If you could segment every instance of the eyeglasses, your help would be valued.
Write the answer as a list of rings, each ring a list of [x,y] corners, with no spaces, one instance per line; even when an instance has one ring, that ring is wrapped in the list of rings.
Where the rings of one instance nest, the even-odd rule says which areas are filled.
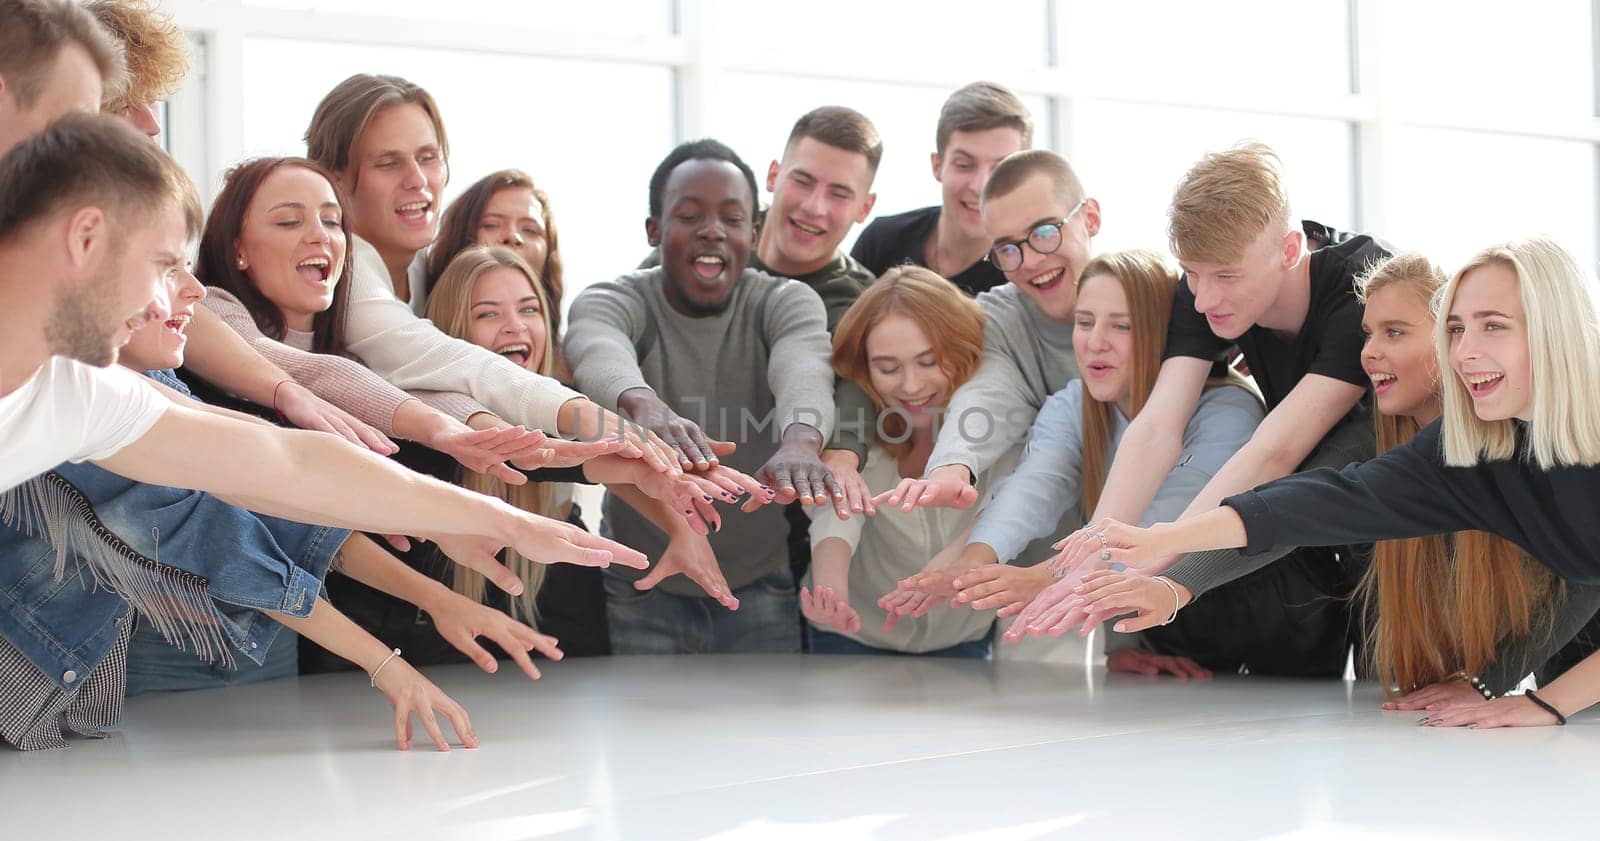
[[[1022,267],[1024,256],[1021,246],[1025,243],[1039,255],[1047,255],[1056,252],[1062,244],[1062,230],[1075,215],[1085,206],[1087,199],[1081,199],[1059,222],[1048,222],[1040,224],[1031,230],[1025,240],[1014,243],[1006,243],[995,245],[983,258],[1003,272],[1014,272]]]

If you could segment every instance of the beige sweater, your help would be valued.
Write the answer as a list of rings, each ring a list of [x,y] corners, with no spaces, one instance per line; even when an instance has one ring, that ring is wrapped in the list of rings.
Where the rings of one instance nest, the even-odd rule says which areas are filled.
[[[569,400],[583,397],[554,379],[535,374],[486,349],[446,335],[395,296],[384,263],[375,248],[358,237],[350,237],[355,270],[351,282],[346,331],[348,350],[374,371],[400,389],[465,392],[507,421],[555,433],[558,409]]]

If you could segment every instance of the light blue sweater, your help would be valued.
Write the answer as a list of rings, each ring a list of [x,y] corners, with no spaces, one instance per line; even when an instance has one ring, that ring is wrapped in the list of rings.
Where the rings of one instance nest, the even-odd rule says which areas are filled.
[[[1073,380],[1046,400],[1034,422],[1026,449],[1018,468],[997,485],[993,498],[981,513],[968,542],[990,545],[1002,563],[1012,561],[1035,539],[1046,536],[1068,510],[1080,505],[1082,462],[1082,381]],[[1260,401],[1245,388],[1232,385],[1206,389],[1184,432],[1182,456],[1164,481],[1140,525],[1175,520],[1223,464],[1249,440],[1264,414]],[[1128,422],[1118,411],[1115,415],[1116,425],[1105,462],[1108,468]]]

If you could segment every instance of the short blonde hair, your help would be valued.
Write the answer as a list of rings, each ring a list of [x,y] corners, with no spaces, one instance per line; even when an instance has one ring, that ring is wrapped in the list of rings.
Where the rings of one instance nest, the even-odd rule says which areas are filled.
[[[1452,278],[1440,293],[1434,337],[1442,371],[1448,370],[1451,353],[1448,314],[1460,284],[1468,274],[1491,265],[1505,266],[1515,274],[1525,316],[1532,384],[1528,458],[1541,469],[1600,464],[1600,408],[1593,399],[1593,386],[1600,381],[1600,319],[1597,315],[1595,280],[1566,250],[1550,238],[1537,237],[1495,245],[1476,254]],[[1511,459],[1516,455],[1515,428],[1511,420],[1485,421],[1476,416],[1467,387],[1455,376],[1443,377],[1444,417],[1442,426],[1445,463],[1451,466],[1471,466],[1483,461]]]
[[[105,102],[107,110],[121,111],[169,98],[179,90],[190,69],[190,55],[188,41],[182,30],[168,13],[161,11],[151,0],[92,0],[83,6],[123,45],[128,73],[127,84],[118,96]]]
[[[1290,230],[1291,208],[1278,155],[1269,147],[1258,142],[1243,142],[1228,150],[1208,154],[1190,168],[1177,187],[1169,211],[1169,242],[1172,253],[1180,259],[1211,263],[1229,263],[1238,259],[1252,240],[1270,227]]]

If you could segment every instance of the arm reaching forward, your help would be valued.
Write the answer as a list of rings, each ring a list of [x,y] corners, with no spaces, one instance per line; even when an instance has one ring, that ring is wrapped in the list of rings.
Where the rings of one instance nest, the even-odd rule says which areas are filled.
[[[642,554],[571,526],[523,512],[502,502],[409,471],[392,462],[327,435],[248,423],[172,405],[140,439],[98,463],[106,469],[147,483],[208,491],[226,497],[255,499],[261,513],[317,524],[383,533],[403,533],[432,538],[475,537],[494,544],[514,546],[524,557],[602,567],[614,562],[639,568],[647,566]],[[489,553],[473,551],[465,562],[511,594],[521,593],[522,583]]]

